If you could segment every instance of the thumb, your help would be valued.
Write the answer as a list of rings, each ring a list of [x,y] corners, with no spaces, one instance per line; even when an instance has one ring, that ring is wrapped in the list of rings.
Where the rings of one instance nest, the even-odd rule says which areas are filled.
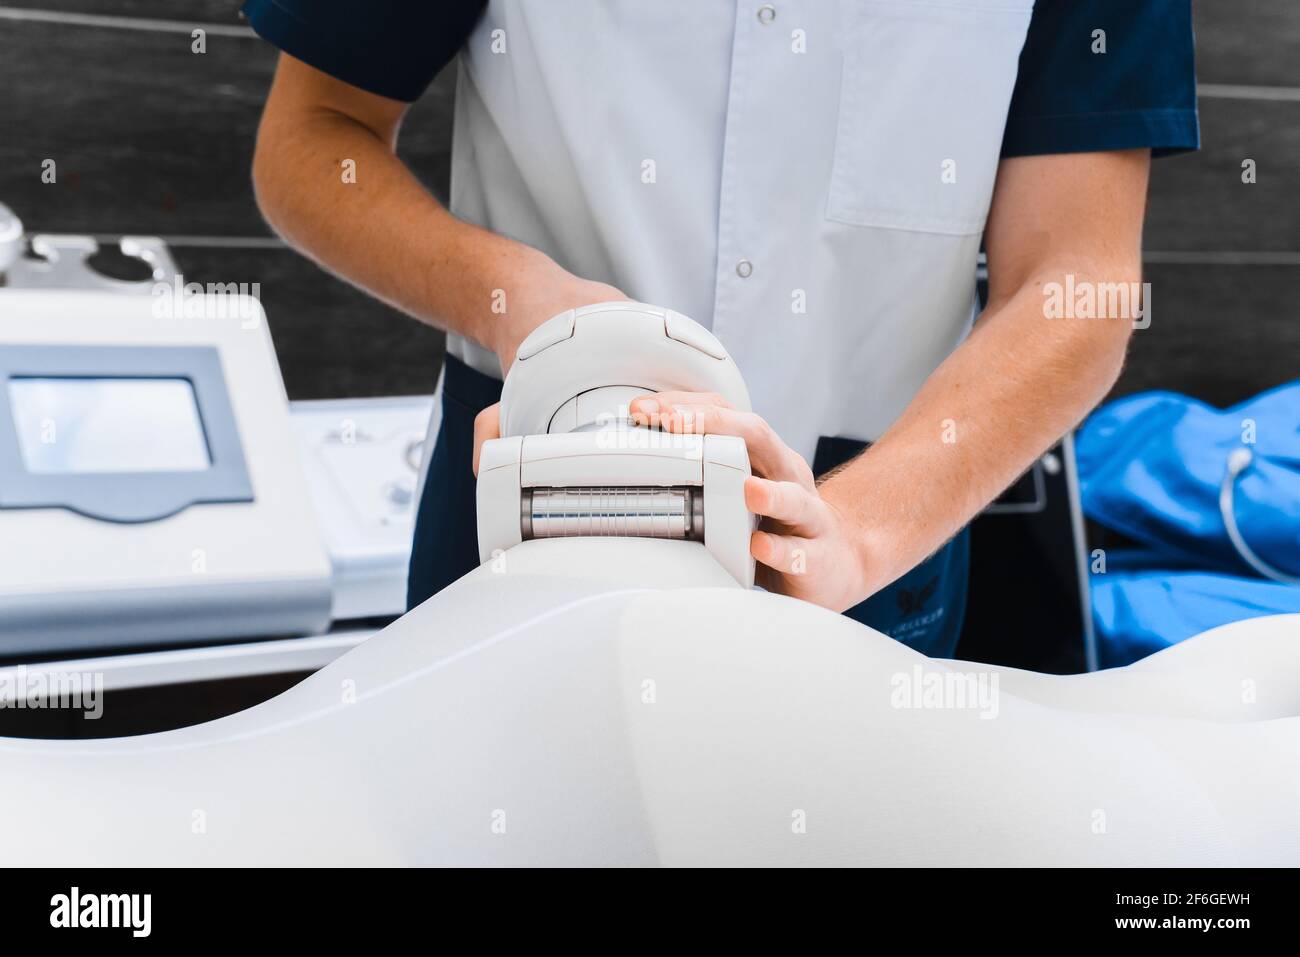
[[[477,477],[481,448],[486,441],[500,437],[500,408],[498,402],[480,411],[474,420],[472,470]]]

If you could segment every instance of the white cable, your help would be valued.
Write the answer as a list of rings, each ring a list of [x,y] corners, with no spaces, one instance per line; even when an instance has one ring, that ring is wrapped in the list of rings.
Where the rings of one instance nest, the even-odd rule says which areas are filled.
[[[1235,520],[1234,490],[1237,477],[1249,467],[1254,459],[1249,448],[1239,447],[1230,454],[1220,489],[1219,508],[1229,539],[1240,556],[1261,576],[1282,584],[1300,585],[1300,578],[1277,569],[1257,555],[1245,541]]]

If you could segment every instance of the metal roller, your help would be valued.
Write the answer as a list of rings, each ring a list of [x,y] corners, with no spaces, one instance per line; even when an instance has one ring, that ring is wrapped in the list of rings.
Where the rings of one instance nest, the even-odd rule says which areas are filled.
[[[590,536],[644,537],[702,541],[704,537],[703,500],[700,488],[684,487],[585,487],[524,489],[521,498],[521,530],[523,539]]]

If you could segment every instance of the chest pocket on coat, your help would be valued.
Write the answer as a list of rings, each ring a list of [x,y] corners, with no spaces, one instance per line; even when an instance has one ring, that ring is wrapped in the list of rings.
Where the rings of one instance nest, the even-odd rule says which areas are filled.
[[[826,215],[830,219],[848,224],[957,235],[982,232],[989,209],[1008,106],[1017,73],[1018,60],[1032,13],[1033,0],[842,0],[844,39],[839,115]]]

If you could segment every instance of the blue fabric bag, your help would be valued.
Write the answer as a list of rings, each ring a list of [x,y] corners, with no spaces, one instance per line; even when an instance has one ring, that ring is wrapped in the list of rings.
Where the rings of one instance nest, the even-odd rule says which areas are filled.
[[[1096,411],[1077,435],[1076,446],[1083,510],[1088,517],[1136,542],[1137,548],[1106,556],[1106,572],[1093,575],[1093,606],[1101,664],[1111,666],[1129,662],[1213,626],[1260,615],[1300,611],[1300,381],[1295,381],[1223,411],[1173,392],[1150,392],[1117,400]]]
[[[1123,666],[1211,628],[1262,615],[1300,612],[1300,587],[1254,578],[1236,577],[1217,573],[1158,570],[1109,570],[1106,574],[1092,576],[1092,604],[1100,668]],[[1297,654],[1300,654],[1300,634],[1296,634]]]

